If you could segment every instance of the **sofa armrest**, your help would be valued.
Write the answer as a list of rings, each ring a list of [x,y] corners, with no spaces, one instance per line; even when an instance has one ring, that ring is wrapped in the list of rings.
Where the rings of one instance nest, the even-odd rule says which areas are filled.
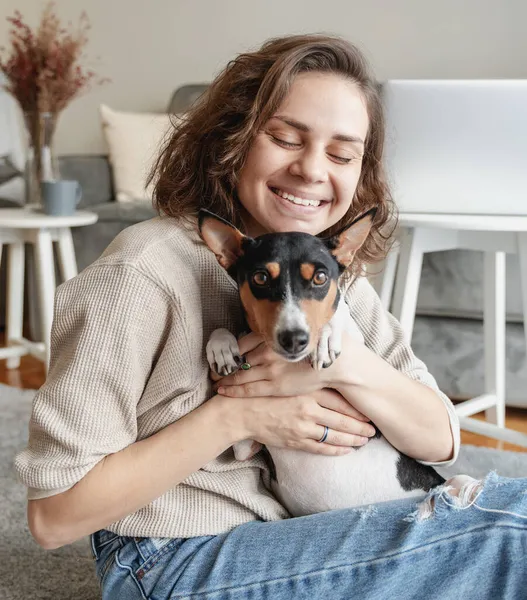
[[[78,208],[85,208],[97,204],[114,201],[114,193],[113,189],[111,168],[108,159],[107,155],[65,155],[59,157],[59,169],[61,178],[77,180],[82,186],[83,196]]]

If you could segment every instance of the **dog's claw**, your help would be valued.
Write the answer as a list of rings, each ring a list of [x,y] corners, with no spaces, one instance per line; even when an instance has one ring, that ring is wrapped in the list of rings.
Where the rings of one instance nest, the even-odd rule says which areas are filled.
[[[236,371],[243,361],[240,355],[237,341],[233,334],[224,329],[218,329],[212,333],[206,348],[208,362],[210,367],[217,373],[222,376],[226,376]]]

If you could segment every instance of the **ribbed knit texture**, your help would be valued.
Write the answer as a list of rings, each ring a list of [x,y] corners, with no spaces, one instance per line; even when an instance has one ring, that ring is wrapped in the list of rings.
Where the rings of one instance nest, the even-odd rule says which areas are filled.
[[[57,289],[51,344],[51,360],[48,378],[35,397],[31,419],[28,447],[16,455],[15,466],[19,478],[28,488],[29,499],[48,497],[71,488],[104,457],[151,435],[198,407],[212,395],[204,348],[212,331],[220,327],[239,333],[242,319],[236,286],[200,239],[195,229],[168,218],[159,217],[125,229],[95,263]],[[188,537],[219,534],[250,520],[278,520],[289,516],[269,491],[269,473],[260,455],[244,463],[236,461],[231,448],[147,506],[107,527],[120,535],[152,537]],[[368,346],[402,372],[436,390],[449,410],[455,442],[455,460],[459,446],[459,426],[452,404],[438,389],[433,378],[407,345],[397,322],[385,311],[367,280],[361,277],[346,290],[346,300]]]

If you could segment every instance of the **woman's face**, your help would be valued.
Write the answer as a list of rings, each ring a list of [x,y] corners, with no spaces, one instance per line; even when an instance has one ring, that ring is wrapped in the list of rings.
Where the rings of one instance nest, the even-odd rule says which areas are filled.
[[[298,231],[317,234],[338,222],[351,206],[361,170],[365,139],[369,123],[365,102],[357,86],[341,76],[324,73],[303,73],[296,77],[287,96],[279,108],[258,133],[250,149],[237,186],[238,196],[247,213],[244,217],[247,233],[253,237],[266,232]]]

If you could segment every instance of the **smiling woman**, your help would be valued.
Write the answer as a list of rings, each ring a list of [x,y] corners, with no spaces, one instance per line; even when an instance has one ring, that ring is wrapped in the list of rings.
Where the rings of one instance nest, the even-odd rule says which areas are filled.
[[[460,494],[452,499],[449,487],[432,489],[423,524],[417,498],[380,503],[363,510],[328,511],[293,519],[271,487],[272,466],[262,451],[245,461],[236,459],[232,447],[247,440],[301,454],[295,496],[303,503],[310,491],[303,484],[304,465],[317,458],[326,479],[319,481],[328,497],[335,496],[327,460],[359,455],[361,447],[375,440],[376,430],[399,452],[430,466],[453,464],[459,451],[459,423],[453,406],[405,340],[400,325],[386,311],[362,271],[362,265],[382,257],[386,240],[382,233],[394,208],[382,173],[383,117],[377,87],[360,51],[345,39],[304,34],[276,39],[230,62],[179,125],[162,149],[154,172],[155,200],[161,216],[125,229],[110,245],[99,260],[56,290],[49,376],[35,398],[28,444],[16,457],[17,476],[28,486],[28,526],[38,543],[51,550],[90,534],[103,600],[185,597],[292,600],[299,598],[459,598],[460,589],[478,589],[478,599],[495,599],[497,590],[507,590],[510,598],[523,598],[526,574],[521,561],[511,560],[526,550],[526,481],[494,477],[454,490]],[[206,357],[208,337],[217,329],[235,340],[242,331],[243,314],[234,277],[235,258],[260,243],[249,235],[293,229],[290,271],[275,255],[256,254],[244,284],[264,307],[257,315],[275,314],[283,295],[290,310],[275,315],[287,334],[276,341],[297,359],[305,340],[289,327],[309,318],[315,343],[320,319],[314,300],[337,298],[335,275],[316,257],[305,257],[294,238],[330,237],[326,248],[349,272],[337,310],[354,324],[356,336],[344,336],[329,368],[316,370],[304,361],[288,362],[254,333],[241,337],[231,352],[237,365],[251,366],[221,380],[226,394],[214,393]],[[219,226],[209,249],[198,234],[198,210],[208,209],[236,226],[227,236]],[[382,458],[363,467],[364,477],[347,478],[346,484],[369,491],[369,482],[380,479],[388,465]],[[296,303],[292,286],[280,286],[290,272],[299,287],[310,285],[309,302]]]
[[[369,128],[367,106],[358,85],[345,77],[328,73],[303,73],[295,77],[287,96],[273,115],[256,135],[240,173],[237,189],[239,199],[244,209],[242,217],[248,234],[254,236],[270,231],[301,231],[315,235],[329,229],[351,211],[356,189],[361,172],[364,144]]]

